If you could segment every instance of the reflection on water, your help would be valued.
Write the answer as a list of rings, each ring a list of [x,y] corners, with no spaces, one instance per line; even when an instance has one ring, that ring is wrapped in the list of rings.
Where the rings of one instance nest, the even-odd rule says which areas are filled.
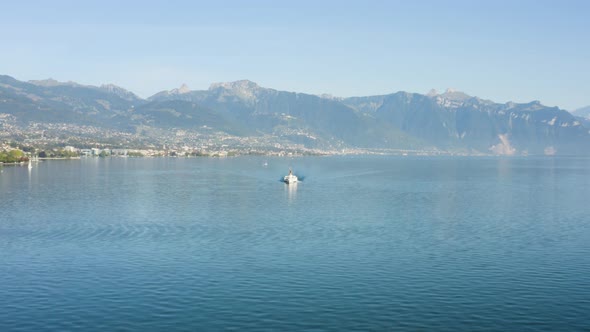
[[[287,184],[284,185],[284,189],[287,194],[288,199],[290,203],[294,201],[296,201],[295,200],[297,196],[297,188],[298,184],[296,181],[295,183]]]

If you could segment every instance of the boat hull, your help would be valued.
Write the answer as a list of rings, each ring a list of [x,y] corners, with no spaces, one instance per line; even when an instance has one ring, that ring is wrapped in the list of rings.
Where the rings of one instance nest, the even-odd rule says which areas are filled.
[[[292,175],[287,175],[289,176],[285,176],[283,180],[285,183],[290,184],[298,182],[298,180],[296,176]]]

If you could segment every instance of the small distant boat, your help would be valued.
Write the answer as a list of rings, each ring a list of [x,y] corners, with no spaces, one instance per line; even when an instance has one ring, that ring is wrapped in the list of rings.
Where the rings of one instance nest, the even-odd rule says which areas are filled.
[[[28,165],[28,169],[32,169],[33,167],[31,161],[32,160],[29,160]]]
[[[283,181],[288,184],[297,183],[298,181],[298,177],[293,174],[291,168],[289,171],[289,174],[284,177]]]

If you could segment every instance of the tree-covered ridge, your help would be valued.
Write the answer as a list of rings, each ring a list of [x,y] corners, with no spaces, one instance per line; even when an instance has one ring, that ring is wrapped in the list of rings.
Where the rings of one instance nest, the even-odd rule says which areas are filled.
[[[12,149],[14,150],[6,151],[0,151],[0,162],[5,163],[14,163],[25,162],[29,160],[27,156],[25,155],[23,151],[16,149]]]

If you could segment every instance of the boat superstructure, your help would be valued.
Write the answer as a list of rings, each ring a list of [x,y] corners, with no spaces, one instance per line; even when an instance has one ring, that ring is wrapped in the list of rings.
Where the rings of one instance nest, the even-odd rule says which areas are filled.
[[[291,168],[288,175],[284,176],[283,181],[288,184],[297,183],[298,181],[298,177],[293,174]]]

